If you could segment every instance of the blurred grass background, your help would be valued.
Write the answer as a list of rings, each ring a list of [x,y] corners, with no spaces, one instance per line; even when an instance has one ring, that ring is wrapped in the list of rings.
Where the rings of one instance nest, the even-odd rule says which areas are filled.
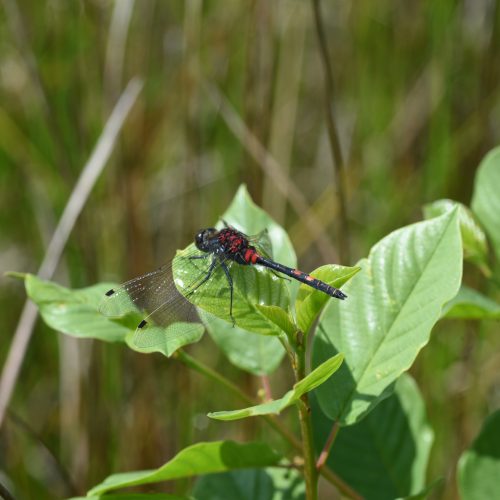
[[[65,1],[3,0],[0,31],[0,270],[36,272],[61,212],[116,100],[130,78],[139,75],[145,86],[123,129],[120,141],[75,227],[54,280],[80,288],[102,280],[121,281],[160,265],[188,243],[197,229],[214,223],[230,202],[238,186],[245,181],[254,199],[289,231],[303,269],[308,270],[326,262],[304,214],[296,210],[265,168],[247,150],[206,88],[224,95],[241,119],[281,165],[290,182],[301,191],[333,249],[338,251],[335,177],[326,128],[324,80],[311,3],[305,0],[187,1],[121,0]],[[500,8],[495,0],[398,1],[334,0],[321,2],[334,79],[333,111],[345,160],[348,222],[351,266],[389,231],[420,219],[422,204],[444,196],[469,203],[475,170],[483,154],[499,142]],[[0,433],[0,480],[21,498],[51,499],[83,492],[112,472],[159,466],[182,447],[200,440],[231,438],[246,439],[269,434],[256,420],[237,425],[207,421],[206,411],[233,408],[239,404],[174,361],[135,354],[120,346],[62,338],[39,322],[26,356],[7,419]],[[477,431],[483,416],[500,399],[487,327],[447,321],[439,325],[413,370],[425,397],[436,438],[428,478],[446,477],[441,498],[455,498],[454,469],[457,457]],[[25,296],[21,283],[0,276],[0,364],[5,360]],[[190,350],[253,394],[259,382],[231,367],[208,337]],[[275,396],[287,388],[291,375],[284,369],[271,379]],[[479,288],[482,283],[477,272],[466,267],[466,280]],[[339,254],[334,250],[327,257],[332,263]],[[45,444],[57,458],[50,459]]]

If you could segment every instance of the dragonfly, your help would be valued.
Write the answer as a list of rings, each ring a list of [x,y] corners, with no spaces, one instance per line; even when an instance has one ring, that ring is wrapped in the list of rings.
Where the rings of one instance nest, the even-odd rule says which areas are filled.
[[[145,348],[152,347],[158,342],[158,333],[147,335],[148,330],[153,331],[157,328],[168,328],[167,333],[173,336],[180,335],[188,335],[202,323],[197,305],[203,304],[202,308],[211,312],[207,305],[208,297],[214,295],[214,288],[221,287],[224,281],[219,278],[223,276],[229,292],[228,317],[233,326],[237,324],[233,315],[235,283],[232,270],[234,266],[254,267],[259,266],[276,276],[298,281],[333,298],[343,300],[348,298],[342,291],[302,271],[287,266],[275,261],[270,257],[267,230],[255,236],[249,236],[223,221],[225,226],[221,229],[211,227],[199,230],[195,236],[194,243],[190,250],[175,258],[172,263],[128,281],[117,288],[113,288],[107,291],[100,307],[101,313],[109,317],[120,317],[132,312],[138,312],[144,317],[139,323],[132,340],[137,347]]]

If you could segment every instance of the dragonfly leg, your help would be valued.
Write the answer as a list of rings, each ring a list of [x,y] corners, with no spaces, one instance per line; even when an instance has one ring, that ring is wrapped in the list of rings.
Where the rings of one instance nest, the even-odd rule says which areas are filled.
[[[214,257],[211,263],[209,268],[208,268],[206,276],[200,281],[194,289],[190,290],[190,292],[185,296],[189,296],[191,295],[197,290],[206,282],[209,280],[217,264],[218,260]]]
[[[208,258],[211,255],[208,253],[203,253],[205,254],[191,256],[189,257],[185,257],[186,259],[191,261]],[[198,270],[201,271],[201,269],[193,262],[192,262],[193,266]]]
[[[233,328],[235,325],[235,320],[232,313],[233,305],[233,281],[228,267],[222,260],[221,262],[221,266],[224,271],[226,275],[229,286],[230,292],[230,316],[233,324]]]
[[[198,255],[187,257],[189,260],[201,259],[205,259],[209,257],[210,255],[209,253],[205,253],[201,255]]]

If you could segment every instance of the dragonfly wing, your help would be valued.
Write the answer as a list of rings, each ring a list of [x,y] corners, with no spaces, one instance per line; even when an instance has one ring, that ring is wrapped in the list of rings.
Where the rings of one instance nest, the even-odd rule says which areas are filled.
[[[269,232],[267,228],[262,231],[254,235],[248,237],[248,241],[255,247],[258,252],[265,257],[272,259],[273,250],[271,241],[269,236]]]
[[[153,311],[163,303],[166,302],[169,295],[172,291],[172,272],[171,265],[165,265],[158,269],[131,280],[114,289],[109,290],[100,305],[99,310],[103,315],[110,317],[121,317],[131,312],[146,314]]]
[[[176,296],[170,296],[169,299],[145,317],[138,326],[132,338],[132,342],[136,347],[144,349],[164,347],[167,351],[174,350],[166,345],[175,343],[181,345],[189,342],[193,335],[201,334],[204,328],[195,306],[188,301],[183,295],[178,292]]]
[[[213,261],[209,268],[200,271],[199,266],[195,261],[182,258],[181,262],[176,263],[177,276],[185,277],[184,273],[188,270],[193,273],[193,265],[199,273],[196,279],[189,281],[189,285],[180,278],[176,286],[173,282],[169,283],[169,291],[164,295],[165,300],[147,315],[138,326],[132,340],[133,344],[139,348],[161,350],[165,352],[171,352],[180,346],[197,340],[203,332],[204,327],[195,305],[201,296],[196,294],[197,290],[207,283],[212,273],[217,272],[220,263],[218,259]]]
[[[138,313],[144,316],[150,315],[165,304],[170,304],[178,309],[178,315],[183,315],[183,301],[187,302],[177,289],[173,277],[172,263],[170,263],[150,272],[126,282],[116,288],[109,290],[99,307],[99,312],[108,317],[122,317],[129,313]],[[188,270],[183,273],[187,276],[186,285],[182,285],[183,294],[195,284],[206,271],[207,264],[201,265],[193,263],[200,261],[189,258],[200,254],[198,251],[192,251],[181,257],[176,257],[184,262],[189,263],[190,267],[182,266]],[[159,321],[161,321],[160,315],[158,315]]]

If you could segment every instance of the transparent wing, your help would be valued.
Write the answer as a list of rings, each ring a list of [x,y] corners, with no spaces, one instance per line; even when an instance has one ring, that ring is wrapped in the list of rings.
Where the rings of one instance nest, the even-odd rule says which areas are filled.
[[[99,308],[101,313],[109,317],[122,317],[129,313],[138,313],[144,318],[138,325],[132,341],[137,347],[144,348],[154,347],[158,345],[161,331],[161,338],[179,339],[179,337],[188,337],[200,329],[201,320],[194,305],[185,297],[192,297],[199,287],[206,283],[208,270],[212,266],[212,275],[216,270],[218,260],[212,265],[212,256],[208,254],[203,254],[196,250],[192,250],[176,257],[176,271],[187,280],[175,284],[172,264],[165,265],[158,269],[131,280],[114,289],[108,291]],[[180,294],[177,285],[182,290]]]
[[[272,259],[273,251],[268,229],[266,228],[260,232],[255,235],[248,236],[248,240],[257,250],[257,251],[265,257]]]
[[[172,286],[175,286],[172,280],[172,266],[167,264],[154,271],[150,272],[126,282],[117,288],[109,290],[100,305],[99,310],[103,315],[110,317],[121,317],[131,312],[146,313],[155,309],[168,299],[168,297],[172,292]]]
[[[132,340],[136,347],[147,349],[171,342],[185,345],[184,340],[197,335],[204,329],[204,325],[213,321],[215,317],[204,314],[202,323],[199,313],[199,309],[194,305],[199,305],[207,312],[218,312],[218,317],[221,317],[219,300],[223,294],[229,294],[225,273],[222,268],[225,264],[229,268],[231,264],[224,256],[214,257],[210,256],[212,260],[198,277],[187,285],[182,280],[183,275],[194,263],[183,258],[181,263],[177,262],[171,269],[175,271],[176,281],[175,292],[169,295],[167,299],[159,306],[150,312],[138,326]],[[221,299],[227,308],[227,320],[231,321],[229,296]],[[177,287],[183,292],[181,294]]]

